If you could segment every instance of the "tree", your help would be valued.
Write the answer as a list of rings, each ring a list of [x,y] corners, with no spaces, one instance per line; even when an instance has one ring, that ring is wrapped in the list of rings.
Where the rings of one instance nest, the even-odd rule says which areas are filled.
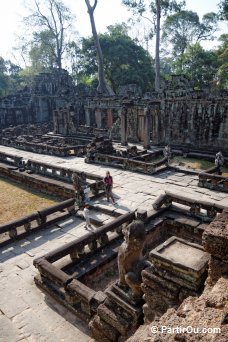
[[[178,74],[182,74],[187,76],[193,83],[196,88],[201,89],[206,86],[216,84],[217,80],[217,72],[219,65],[217,56],[215,51],[204,50],[200,44],[201,43],[197,43],[192,45],[189,45],[183,55],[175,61],[173,66],[174,68],[174,72]]]
[[[34,0],[35,10],[32,14],[25,18],[25,22],[31,29],[31,26],[35,27],[37,30],[33,37],[36,40],[32,42],[35,46],[36,51],[32,50],[31,55],[38,53],[38,49],[42,55],[42,50],[48,51],[50,55],[54,65],[61,69],[62,67],[62,60],[63,54],[66,48],[66,44],[65,40],[66,32],[70,25],[71,15],[69,9],[63,4],[61,0]],[[36,45],[39,40],[39,46]],[[34,50],[34,46],[32,47]]]
[[[85,2],[87,6],[88,12],[90,19],[91,26],[94,42],[95,47],[97,55],[98,67],[98,77],[99,83],[97,89],[98,93],[100,93],[104,95],[114,95],[114,93],[107,83],[105,79],[104,72],[104,63],[102,51],[100,44],[99,39],[96,28],[94,17],[94,12],[97,5],[98,0],[94,0],[94,3],[92,7],[89,0],[85,0]]]
[[[200,41],[204,40],[213,39],[213,34],[217,29],[217,15],[214,13],[209,13],[204,15],[201,23],[198,15],[196,12],[182,10],[167,17],[163,27],[163,33],[162,38],[167,42],[172,43],[173,47],[173,56],[179,56],[183,54],[189,43],[193,44]]]
[[[80,55],[81,51],[79,45],[79,43],[74,41],[70,41],[68,44],[66,52],[69,60],[70,68],[69,72],[77,85],[79,81],[80,61]]]
[[[103,54],[104,62],[104,73],[106,78],[110,83],[115,92],[121,85],[131,84],[134,83],[140,86],[144,92],[153,90],[154,72],[153,61],[149,53],[140,46],[136,44],[136,42],[127,35],[127,27],[125,24],[119,25],[109,26],[106,33],[99,35],[99,39]],[[81,60],[80,62],[81,66],[81,78],[85,80],[85,76],[91,80],[93,80],[97,69],[97,61],[95,52],[93,48],[93,38],[83,39],[82,43]]]
[[[218,13],[220,21],[221,20],[228,20],[228,4],[227,0],[221,0],[218,5],[219,9],[219,13]]]
[[[33,33],[33,40],[30,48],[29,55],[31,63],[31,68],[37,73],[41,72],[47,69],[52,69],[55,65],[55,39],[51,31],[47,30],[36,33],[37,32]]]
[[[176,12],[181,10],[185,3],[185,1],[167,0],[156,0],[152,1],[142,0],[122,0],[123,4],[134,11],[138,13],[142,18],[146,18],[154,26],[152,29],[156,34],[155,60],[155,90],[159,90],[160,86],[160,32],[161,28],[160,26],[161,16],[164,18],[170,13]],[[150,19],[148,15],[153,15]]]
[[[1,56],[0,58],[0,96],[4,96],[13,93],[17,90],[21,89],[22,81],[22,77],[21,79],[20,74],[21,68],[20,67],[14,64],[9,60],[4,60]]]
[[[221,43],[216,52],[216,55],[218,59],[219,67],[217,72],[217,76],[219,85],[219,87],[228,89],[227,88],[228,86],[228,77],[227,79],[228,71],[228,34],[224,34],[220,36],[219,40]]]
[[[1,56],[0,59],[0,96],[5,95],[6,93],[7,88],[8,84],[8,79],[6,74],[7,70],[5,61]]]

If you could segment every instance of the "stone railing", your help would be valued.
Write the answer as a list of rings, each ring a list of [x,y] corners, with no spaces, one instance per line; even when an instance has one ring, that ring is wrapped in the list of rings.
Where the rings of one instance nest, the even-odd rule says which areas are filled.
[[[84,285],[79,279],[111,261],[117,256],[119,246],[122,240],[122,225],[129,224],[135,217],[135,212],[130,212],[120,216],[109,223],[99,228],[94,232],[90,232],[78,239],[62,246],[40,258],[34,260],[34,264],[41,274],[41,278],[35,278],[35,281],[41,286],[49,287],[55,286],[55,293],[63,303],[69,307],[81,318],[87,321],[94,315],[98,306],[106,297],[104,293],[99,291],[97,292]],[[69,255],[71,260],[68,265],[64,264],[64,270],[74,264],[74,271],[73,275],[69,275],[65,271],[52,264],[55,262]]]
[[[199,179],[198,186],[201,187],[207,188],[213,190],[221,191],[224,192],[228,192],[228,177],[226,177],[219,175],[213,174],[206,172],[204,173],[200,173],[199,175]]]
[[[216,174],[220,174],[221,173],[220,168],[219,166],[214,166],[208,169],[201,173]]]
[[[80,136],[80,133],[92,136],[97,135],[102,135],[102,136],[107,134],[108,130],[109,129],[104,129],[100,128],[100,129],[98,128],[85,125],[80,125],[78,128],[78,132],[77,132]]]
[[[158,171],[161,166],[167,167],[168,165],[168,160],[167,158],[163,158],[160,160],[156,162],[152,163],[142,161],[129,158],[120,157],[111,155],[96,153],[93,157],[89,158],[86,158],[85,161],[90,163],[94,163],[112,166],[119,168],[121,168],[127,170],[136,171],[148,174],[152,174]]]
[[[166,190],[165,194],[159,196],[157,200],[153,203],[153,207],[156,211],[157,210],[163,207],[163,206],[168,207],[175,203],[180,204],[184,206],[189,207],[189,214],[193,215],[198,216],[204,220],[210,220],[214,218],[217,214],[217,213],[221,213],[225,207],[225,206],[218,204],[213,203],[206,201],[197,201],[191,198],[172,193]],[[202,211],[207,211],[205,215],[205,212]]]
[[[65,182],[72,183],[72,176],[73,172],[79,175],[80,177],[81,172],[72,170],[67,168],[55,166],[50,164],[40,162],[28,159],[26,166],[26,169],[38,174],[60,180]],[[103,178],[99,176],[89,173],[84,172],[86,179],[86,183],[87,183],[91,191],[94,195],[97,195],[99,191],[104,189],[104,187]]]
[[[42,228],[46,228],[46,227],[62,218],[67,217],[71,214],[75,212],[74,206],[75,200],[74,198],[67,200],[57,204],[44,209],[38,211],[30,215],[9,222],[5,224],[0,224],[0,233],[1,241],[0,245],[9,243],[13,240],[22,238],[32,232]],[[58,213],[59,211],[59,215],[53,219],[52,213]]]
[[[69,156],[81,156],[85,154],[86,152],[86,145],[61,146],[59,146],[49,145],[48,142],[39,143],[23,141],[19,141],[12,138],[3,138],[5,137],[1,138],[1,144],[7,146],[12,146],[16,148],[32,152],[41,154],[45,154],[64,157]]]
[[[22,166],[22,159],[24,158],[20,157],[17,157],[19,156],[12,155],[2,152],[0,152],[0,162],[5,162],[3,163],[9,164],[16,167]]]

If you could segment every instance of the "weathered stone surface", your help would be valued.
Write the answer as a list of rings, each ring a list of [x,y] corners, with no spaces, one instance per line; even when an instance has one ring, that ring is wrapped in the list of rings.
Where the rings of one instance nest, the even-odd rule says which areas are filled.
[[[160,245],[150,252],[150,258],[151,262],[155,265],[155,268],[162,269],[166,270],[174,275],[174,283],[176,277],[181,277],[184,284],[186,279],[186,284],[189,288],[192,282],[192,288],[195,289],[199,284],[198,280],[201,279],[207,267],[208,262],[209,258],[209,254],[203,251],[200,245],[192,244],[182,239],[176,237],[172,237]]]
[[[168,342],[179,341],[187,341],[191,342],[200,341],[210,342],[215,341],[227,342],[228,332],[227,324],[224,324],[224,320],[227,315],[228,305],[228,279],[221,277],[214,287],[206,290],[199,298],[187,297],[177,310],[173,309],[169,309],[159,320],[153,322],[149,325],[144,325],[131,337],[126,341],[131,342],[137,342],[141,341],[156,342],[164,341]],[[216,332],[211,331],[207,333],[179,333],[175,330],[169,332],[168,330],[161,332],[162,327],[166,327],[169,329],[180,327],[185,328],[190,327],[202,329],[203,328],[216,328],[221,330]]]
[[[21,296],[22,300],[28,304],[29,308],[15,316],[12,321],[25,312],[32,310],[36,314],[34,320],[41,320],[45,322],[47,311],[43,310],[42,305],[47,305],[47,303],[34,293],[33,276],[33,267],[32,265],[33,257],[26,254],[20,254],[31,248],[31,253],[36,256],[46,253],[66,243],[67,240],[82,236],[86,232],[81,224],[77,224],[80,220],[75,217],[75,222],[65,223],[61,227],[56,227],[57,231],[43,231],[42,234],[44,240],[39,246],[39,243],[33,245],[30,241],[24,241],[24,245],[14,251],[15,245],[20,244],[20,242],[15,243],[13,249],[3,253],[2,265],[5,266],[0,271],[1,277],[10,289],[10,294],[17,293],[17,298]],[[140,200],[143,192],[155,198],[165,189],[172,189],[174,192],[181,188],[176,185],[168,184],[167,180],[171,174],[169,174],[160,182],[161,179],[159,175],[155,176],[151,176],[136,174],[125,171],[121,173],[119,170],[113,169],[112,172],[115,184],[122,192],[120,192],[120,204],[123,197],[126,201],[130,196]],[[84,342],[89,339],[86,327],[79,322],[73,327],[74,319],[70,323],[67,321],[57,327],[46,327],[45,333],[47,336],[55,334],[56,340],[61,339],[71,340],[73,335],[77,341]],[[53,163],[54,166],[64,162],[64,166],[74,169],[79,169],[85,166],[83,160],[73,157],[64,159],[57,157],[49,157],[7,148],[6,150],[13,154],[17,154],[25,158],[33,158],[42,162]],[[103,176],[107,168],[87,164],[86,167],[89,172],[93,172]],[[20,278],[28,285],[28,290],[24,283],[18,295],[17,290],[19,282],[15,278],[14,280],[8,275],[17,272]],[[23,269],[17,266],[23,258],[31,266]],[[119,208],[123,211],[133,209],[133,201],[128,200],[127,204],[127,208]],[[211,201],[212,191],[202,189],[203,192]],[[1,296],[8,296],[6,289],[1,287]],[[194,187],[189,186],[190,192],[194,198]],[[26,339],[26,333],[25,328],[22,332],[22,338]],[[108,204],[105,200],[101,199],[99,203]],[[162,186],[162,191],[158,190],[158,184]],[[188,174],[189,180],[195,177]],[[32,335],[31,340],[37,340]],[[131,191],[125,186],[128,184]],[[159,296],[161,304],[163,299]],[[137,186],[133,185],[138,180]],[[0,149],[6,149],[2,145]],[[221,202],[225,197],[221,197]],[[25,287],[26,291],[22,290]],[[49,297],[45,296],[46,300]],[[66,316],[64,311],[64,318]]]
[[[22,312],[28,308],[30,307],[28,305],[22,298],[18,298],[15,300],[14,296],[13,296],[9,294],[9,296],[4,296],[6,297],[1,298],[0,306],[0,310],[9,318],[11,318],[17,315]]]
[[[223,261],[222,260],[212,256],[211,257],[209,261],[209,266],[207,282],[210,285],[214,285],[222,275],[227,274],[228,274],[228,263]]]
[[[203,235],[203,244],[206,251],[215,257],[216,257],[228,263],[228,209],[223,211],[223,213],[217,216],[214,221],[212,221],[210,225],[205,228]]]
[[[0,331],[1,329],[0,336],[0,341],[2,342],[15,341],[15,342],[21,339],[20,332],[14,325],[10,319],[3,315],[0,315]]]

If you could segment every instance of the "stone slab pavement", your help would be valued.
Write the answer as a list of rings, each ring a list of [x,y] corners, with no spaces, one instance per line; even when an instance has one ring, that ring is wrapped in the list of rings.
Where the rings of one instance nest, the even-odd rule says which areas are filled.
[[[84,227],[84,222],[78,218],[71,217],[66,220],[50,227],[45,230],[35,233],[25,239],[20,240],[0,249],[0,342],[29,341],[45,341],[49,342],[68,341],[86,342],[91,340],[87,326],[64,307],[40,290],[34,283],[33,277],[38,273],[36,269],[33,265],[34,258],[45,254],[50,251],[87,233]]]
[[[91,164],[84,163],[84,158],[74,157],[58,157],[34,153],[20,150],[13,148],[0,145],[0,151],[10,154],[22,157],[26,160],[31,159],[41,162],[49,163],[53,165],[66,167],[72,169],[92,173],[101,176],[105,176],[106,171],[109,169],[114,180],[114,187],[113,191],[117,199],[119,208],[127,211],[130,210],[134,210],[139,206],[144,206],[144,203],[151,200],[151,202],[166,190],[181,194],[185,194],[192,197],[196,200],[206,199],[211,202],[216,203],[220,203],[228,206],[228,194],[197,187],[197,175],[188,175],[168,170],[158,174],[150,175],[142,174],[101,165]],[[107,202],[103,199],[101,203]]]
[[[84,323],[74,317],[68,310],[57,303],[35,286],[33,279],[37,272],[33,265],[33,259],[70,241],[87,233],[84,227],[84,222],[78,218],[72,217],[60,223],[56,224],[43,231],[38,232],[24,239],[0,249],[0,342],[29,341],[67,341],[86,342],[90,340],[88,328]],[[3,146],[0,146],[0,151],[19,156],[25,159],[31,159],[56,165],[104,176],[107,169],[109,169],[114,179],[114,187],[113,191],[117,201],[117,205],[108,204],[104,197],[95,202],[114,211],[118,209],[123,212],[139,208],[150,209],[155,199],[166,190],[189,196],[197,200],[206,199],[214,203],[220,203],[228,206],[228,194],[212,191],[197,187],[197,176],[189,175],[168,171],[152,176],[118,169],[99,165],[84,163],[84,158],[72,157],[63,158],[32,153]],[[107,220],[105,215],[97,214],[100,219]]]

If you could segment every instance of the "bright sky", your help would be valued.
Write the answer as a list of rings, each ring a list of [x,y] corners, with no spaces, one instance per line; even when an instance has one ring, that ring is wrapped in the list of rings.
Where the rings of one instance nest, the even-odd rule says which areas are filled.
[[[13,59],[12,51],[12,47],[16,45],[16,35],[21,35],[22,29],[22,18],[28,14],[25,7],[25,1],[32,5],[34,0],[0,0],[0,30],[1,34],[0,55],[4,58]],[[130,14],[125,7],[121,5],[121,0],[98,0],[98,4],[95,13],[95,19],[98,32],[104,32],[108,25],[117,23],[126,22]],[[76,15],[75,28],[82,36],[91,35],[91,31],[89,17],[86,11],[86,5],[84,0],[62,0],[72,11]],[[200,17],[207,12],[217,12],[217,5],[220,0],[186,0],[187,9],[197,12]],[[225,24],[223,24],[221,33],[225,31]],[[211,43],[210,47],[214,47],[215,43]],[[90,0],[92,4],[93,0]]]

